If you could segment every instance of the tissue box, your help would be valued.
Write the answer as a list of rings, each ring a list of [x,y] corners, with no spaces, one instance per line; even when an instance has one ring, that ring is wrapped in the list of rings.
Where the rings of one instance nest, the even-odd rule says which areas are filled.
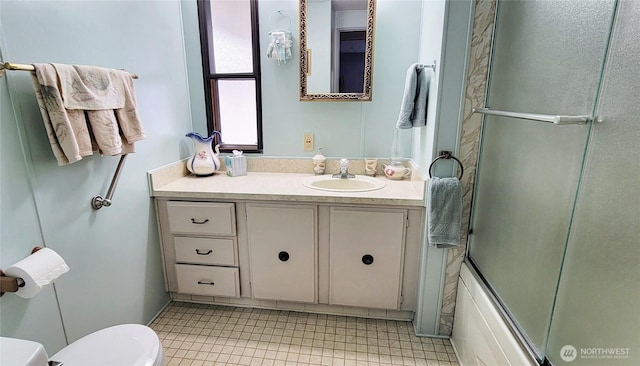
[[[226,172],[228,176],[242,176],[247,174],[247,161],[245,156],[227,156],[225,158],[226,168]]]

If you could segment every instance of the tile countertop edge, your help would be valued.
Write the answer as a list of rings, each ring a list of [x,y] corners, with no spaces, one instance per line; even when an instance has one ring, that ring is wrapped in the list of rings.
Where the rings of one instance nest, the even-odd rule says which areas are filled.
[[[271,194],[214,193],[200,192],[191,192],[159,191],[152,197],[157,198],[195,200],[208,200],[213,199],[217,200],[244,201],[268,201],[306,203],[354,204],[388,206],[396,206],[417,207],[424,208],[424,201],[421,199],[417,200],[405,199],[358,197],[322,196],[275,195]]]
[[[334,192],[317,190],[306,187],[302,184],[302,180],[313,175],[300,173],[272,173],[250,172],[247,176],[235,177],[229,177],[224,172],[220,172],[210,177],[197,177],[186,174],[183,161],[179,161],[148,172],[150,187],[150,196],[160,198],[246,200],[269,201],[304,202],[357,204],[425,207],[425,181],[416,176],[410,180],[395,181],[381,177],[375,178],[385,180],[386,186],[380,190],[363,192]]]

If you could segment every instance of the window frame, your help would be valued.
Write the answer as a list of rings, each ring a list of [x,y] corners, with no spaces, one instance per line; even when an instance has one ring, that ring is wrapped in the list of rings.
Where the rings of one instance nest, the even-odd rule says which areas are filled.
[[[253,72],[247,73],[216,73],[211,71],[211,63],[213,59],[213,39],[212,34],[213,30],[211,18],[211,0],[198,0],[198,11],[204,88],[207,123],[207,130],[209,135],[215,130],[222,134],[218,93],[218,80],[254,80],[256,89],[256,120],[257,144],[222,144],[218,135],[214,139],[215,143],[219,143],[221,152],[229,152],[236,150],[253,153],[263,153],[262,111],[260,53],[258,7],[257,0],[249,0],[250,6],[253,68]]]

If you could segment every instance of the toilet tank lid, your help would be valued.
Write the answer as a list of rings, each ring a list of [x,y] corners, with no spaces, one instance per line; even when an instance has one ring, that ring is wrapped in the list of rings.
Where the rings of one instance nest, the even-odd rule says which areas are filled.
[[[124,324],[110,327],[97,331],[79,339],[52,356],[50,360],[61,362],[66,366],[84,366],[88,365],[99,366],[125,365],[130,366],[150,366],[156,364],[158,357],[162,357],[162,349],[158,336],[151,328],[136,324]]]
[[[31,366],[46,366],[48,361],[48,356],[42,344],[27,340],[3,337],[0,337],[0,365]]]

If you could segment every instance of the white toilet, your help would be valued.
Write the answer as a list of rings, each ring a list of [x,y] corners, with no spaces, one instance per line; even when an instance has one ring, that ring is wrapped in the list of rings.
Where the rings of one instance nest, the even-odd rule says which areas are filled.
[[[49,365],[74,366],[165,366],[164,357],[161,341],[153,330],[146,326],[134,324],[125,324],[102,329],[79,339],[61,350],[49,359],[44,348],[40,343],[19,339],[0,337],[0,366],[45,366]]]

